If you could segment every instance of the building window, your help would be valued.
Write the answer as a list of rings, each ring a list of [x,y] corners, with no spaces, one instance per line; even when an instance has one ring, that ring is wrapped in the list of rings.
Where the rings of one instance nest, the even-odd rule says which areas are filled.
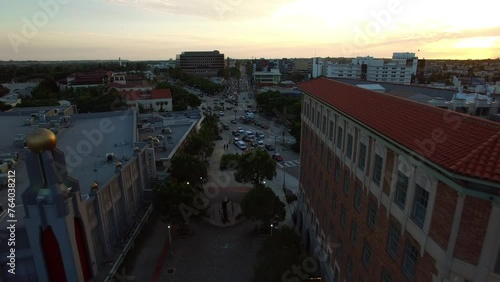
[[[363,171],[364,171],[366,162],[366,149],[367,149],[365,144],[361,143],[360,142],[360,147],[358,163],[358,167]]]
[[[426,211],[428,203],[429,196],[429,192],[422,187],[420,185],[416,184],[415,192],[414,209],[412,217],[416,224],[420,226],[422,228],[424,224],[425,221]]]
[[[335,122],[331,121],[329,123],[329,139],[332,140],[333,140],[334,132],[334,123]]]
[[[400,208],[404,210],[407,196],[407,190],[408,186],[409,178],[401,172],[398,171],[398,176],[396,185],[395,202]]]
[[[344,193],[347,195],[349,191],[350,183],[350,173],[347,169],[344,174]]]
[[[346,211],[345,207],[341,207],[340,222],[341,227],[343,228],[345,227],[346,217]]]
[[[368,267],[371,256],[372,250],[371,245],[366,241],[365,240],[363,250],[363,254],[362,261],[364,266],[367,267]]]
[[[355,246],[357,240],[358,226],[353,220],[351,228],[351,243]]]
[[[323,116],[322,127],[322,131],[324,135],[326,132],[326,116]]]
[[[316,116],[316,126],[319,130],[320,126],[320,113],[318,108],[318,112]]]
[[[329,189],[329,184],[327,179],[326,178],[324,182],[325,184],[325,198],[328,198],[329,197],[330,187]]]
[[[403,259],[403,263],[402,268],[403,272],[407,278],[411,281],[413,281],[415,272],[415,267],[418,256],[418,249],[409,242],[407,242]]]
[[[332,165],[332,154],[331,156],[330,152],[328,152],[327,161],[327,169],[330,170]]]
[[[352,134],[348,134],[347,143],[347,150],[346,154],[349,159],[351,159],[352,155],[353,147],[353,138]]]
[[[373,182],[374,182],[378,185],[380,184],[381,178],[382,173],[383,161],[382,157],[377,154],[375,154],[375,159],[373,175]]]
[[[340,149],[342,149],[343,132],[343,129],[340,127],[338,127],[338,132],[337,147]]]
[[[335,228],[333,223],[331,223],[330,228],[329,238],[331,242],[334,238],[335,232]]]
[[[400,236],[401,232],[400,229],[393,224],[391,224],[389,230],[389,235],[388,239],[387,248],[388,252],[395,258],[397,257],[399,245]]]
[[[373,230],[375,227],[376,218],[377,210],[377,206],[375,201],[371,199],[370,198],[368,209],[367,223],[369,227]]]
[[[336,161],[335,164],[335,173],[334,177],[336,182],[338,183],[339,182],[340,174],[340,165],[339,161]]]
[[[392,278],[390,274],[387,270],[384,269],[382,276],[382,282],[392,282]]]
[[[338,246],[337,251],[339,257],[342,257],[343,249],[343,244],[342,239],[339,238],[338,242]]]
[[[361,202],[361,198],[362,194],[360,185],[356,184],[355,193],[354,202],[354,206],[357,211],[360,211]]]
[[[350,280],[352,277],[353,265],[352,258],[353,257],[349,256],[347,262],[347,275]]]
[[[337,200],[337,196],[336,192],[333,192],[332,203],[332,210],[334,214],[336,211]]]

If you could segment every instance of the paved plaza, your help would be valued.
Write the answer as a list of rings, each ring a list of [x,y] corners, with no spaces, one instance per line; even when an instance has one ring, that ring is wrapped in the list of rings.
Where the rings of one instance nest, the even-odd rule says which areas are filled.
[[[252,184],[243,184],[235,182],[231,172],[223,172],[219,171],[220,159],[224,153],[223,142],[218,141],[213,155],[209,160],[209,176],[204,186],[205,190],[212,191],[208,194],[209,206],[208,212],[210,218],[197,221],[191,220],[189,224],[189,234],[180,236],[177,230],[180,226],[171,226],[170,233],[170,241],[168,224],[153,216],[143,231],[135,246],[115,278],[116,281],[187,282],[211,281],[218,282],[249,282],[253,276],[253,269],[263,237],[258,237],[254,232],[256,223],[235,217],[240,211],[239,204],[246,193],[252,188]],[[266,186],[271,187],[281,200],[286,203],[282,187],[284,178],[288,188],[293,192],[298,191],[298,180],[292,176],[283,174],[280,170],[275,179],[266,182]],[[221,219],[221,203],[226,200],[230,201],[228,207],[229,223],[223,223]],[[286,205],[287,215],[284,224],[292,225],[291,214],[294,208],[294,204]]]

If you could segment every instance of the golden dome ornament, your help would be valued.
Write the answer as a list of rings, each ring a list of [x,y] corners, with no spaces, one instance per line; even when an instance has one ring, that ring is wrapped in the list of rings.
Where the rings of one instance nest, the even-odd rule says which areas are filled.
[[[40,128],[35,130],[30,134],[28,135],[26,140],[27,146],[31,151],[36,153],[40,153],[44,151],[51,151],[56,148],[57,140],[56,136],[50,129]]]

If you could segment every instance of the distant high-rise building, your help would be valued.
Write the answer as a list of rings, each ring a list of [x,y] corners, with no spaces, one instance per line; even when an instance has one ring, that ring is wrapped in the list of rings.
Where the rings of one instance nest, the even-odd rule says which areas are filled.
[[[203,76],[213,76],[217,75],[218,71],[224,68],[225,64],[224,58],[224,54],[221,54],[219,51],[216,50],[212,51],[203,51],[183,52],[176,57],[176,65],[180,67],[185,73],[194,75]]]

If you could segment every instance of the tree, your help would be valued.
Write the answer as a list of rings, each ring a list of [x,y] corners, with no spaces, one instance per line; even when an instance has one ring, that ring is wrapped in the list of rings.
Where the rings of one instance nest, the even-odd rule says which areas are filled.
[[[184,182],[175,183],[167,182],[169,183],[159,184],[157,183],[153,185],[153,204],[154,208],[160,215],[164,222],[175,222],[182,218],[182,214],[181,210],[182,204],[189,206],[192,206],[193,200],[199,191]]]
[[[202,134],[204,132],[199,132],[194,134],[190,136],[188,140],[185,148],[185,152],[192,155],[196,156],[200,159],[205,159],[211,147],[213,147],[212,143],[212,139],[207,138],[207,137]]]
[[[261,184],[259,184],[247,193],[242,200],[241,205],[242,215],[253,221],[258,221],[262,223],[262,226],[269,226],[271,222],[277,221],[279,222],[284,221],[286,213],[285,205],[272,190],[272,189]]]
[[[172,158],[171,163],[171,176],[178,180],[176,181],[183,182],[198,183],[200,180],[200,178],[207,178],[207,164],[194,156],[186,153],[178,153]]]
[[[195,108],[200,106],[201,104],[201,99],[196,95],[191,93],[187,95],[187,103],[191,108]]]
[[[257,150],[252,152],[246,153],[241,156],[238,161],[238,168],[234,175],[237,182],[242,183],[252,183],[255,185],[261,184],[264,179],[271,180],[275,177],[276,173],[276,163],[268,153],[264,151]]]

